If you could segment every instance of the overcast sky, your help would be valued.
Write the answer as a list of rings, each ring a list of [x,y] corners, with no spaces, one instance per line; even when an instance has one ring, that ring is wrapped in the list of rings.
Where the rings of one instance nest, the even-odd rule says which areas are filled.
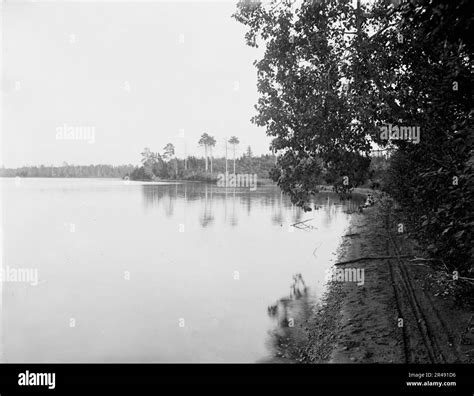
[[[186,140],[188,154],[203,154],[197,143],[200,135],[205,131],[217,138],[216,155],[223,155],[225,138],[235,134],[241,139],[240,153],[249,145],[255,153],[267,153],[270,140],[263,129],[251,124],[250,119],[256,112],[254,108],[258,98],[256,87],[256,70],[252,63],[261,56],[261,50],[247,47],[244,41],[245,28],[231,17],[237,1],[123,2],[85,2],[81,3],[8,1],[3,3],[2,18],[2,156],[0,164],[10,167],[45,164],[60,165],[65,161],[71,164],[107,163],[112,164],[138,163],[144,146],[159,152],[168,141],[176,145],[178,157],[183,154]],[[63,127],[93,127],[94,139],[57,140],[58,128]]]

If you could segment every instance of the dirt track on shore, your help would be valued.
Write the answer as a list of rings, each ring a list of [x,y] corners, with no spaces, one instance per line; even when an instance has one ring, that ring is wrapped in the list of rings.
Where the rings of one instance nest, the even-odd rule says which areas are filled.
[[[335,363],[472,363],[474,359],[474,323],[472,307],[462,303],[457,294],[460,284],[452,279],[452,275],[428,265],[429,261],[419,260],[412,261],[412,257],[423,257],[423,252],[416,245],[407,232],[399,232],[400,217],[390,200],[383,198],[374,206],[354,214],[338,254],[338,262],[355,260],[362,257],[394,257],[389,259],[360,260],[337,268],[364,269],[364,285],[358,285],[354,282],[331,282],[322,302],[316,306],[305,310],[308,314],[297,328],[290,331],[280,341],[278,362]]]
[[[406,232],[399,232],[399,219],[391,205],[383,205],[379,199],[378,204],[365,210],[360,214],[354,214],[346,238],[341,247],[339,261],[348,261],[363,257],[387,256],[396,258],[377,260],[364,260],[342,266],[364,269],[366,282],[360,286],[347,282],[331,284],[323,307],[310,321],[310,344],[309,357],[312,362],[323,361],[341,363],[357,362],[366,363],[444,363],[473,361],[474,333],[474,324],[470,307],[460,306],[455,293],[456,285],[450,274],[434,270],[422,260],[416,261],[399,256],[421,257],[422,253]],[[321,326],[321,315],[331,318],[329,327]]]

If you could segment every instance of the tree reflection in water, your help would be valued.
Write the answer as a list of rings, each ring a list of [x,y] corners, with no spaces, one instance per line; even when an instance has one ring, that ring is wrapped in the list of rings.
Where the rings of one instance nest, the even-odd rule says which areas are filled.
[[[310,314],[313,306],[312,299],[310,298],[309,289],[303,279],[302,274],[295,274],[293,277],[293,282],[290,287],[290,295],[279,300],[273,305],[268,307],[268,315],[274,319],[276,323],[276,327],[271,333],[269,342],[273,357],[272,356],[271,362],[300,362],[306,359],[307,334],[305,326],[306,321]]]
[[[145,209],[155,209],[160,206],[166,217],[170,218],[179,215],[180,211],[189,215],[198,215],[198,221],[201,228],[209,228],[221,215],[224,222],[232,227],[238,226],[241,216],[251,216],[252,212],[261,208],[271,208],[270,220],[273,225],[282,226],[287,222],[296,223],[303,219],[304,211],[292,204],[289,198],[283,194],[277,186],[261,186],[256,191],[252,191],[247,188],[224,188],[210,184],[190,182],[168,184],[143,184],[142,189]],[[315,210],[322,210],[326,215],[322,220],[324,225],[328,226],[334,217],[338,215],[337,207],[342,205],[337,195],[328,191],[315,195],[312,201],[312,205]],[[364,197],[353,194],[352,199],[343,203],[348,214],[357,211],[359,205],[364,201]]]

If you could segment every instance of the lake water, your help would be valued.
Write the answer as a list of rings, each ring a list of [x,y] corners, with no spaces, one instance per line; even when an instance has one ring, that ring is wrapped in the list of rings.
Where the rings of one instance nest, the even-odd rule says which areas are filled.
[[[311,301],[317,302],[325,290],[325,271],[336,258],[336,252],[351,216],[345,212],[355,210],[358,200],[343,204],[335,194],[321,193],[315,199],[316,210],[306,213],[293,206],[276,186],[260,187],[255,191],[243,188],[225,188],[195,183],[155,184],[104,179],[3,179],[1,183],[3,273],[1,311],[1,360],[5,362],[257,362],[272,356],[271,337],[280,321],[268,313],[268,307],[290,295],[294,275],[300,273],[306,284]],[[22,282],[11,280],[20,269],[30,269],[31,276],[38,274],[37,284],[31,277]],[[296,227],[290,225],[310,219]]]

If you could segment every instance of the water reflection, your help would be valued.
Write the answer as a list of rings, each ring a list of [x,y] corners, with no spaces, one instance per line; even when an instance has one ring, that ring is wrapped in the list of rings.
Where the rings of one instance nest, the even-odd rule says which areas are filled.
[[[199,223],[202,228],[206,228],[212,226],[216,218],[216,213],[222,209],[224,222],[232,227],[238,226],[240,216],[250,216],[253,210],[257,208],[271,208],[271,214],[270,218],[273,225],[281,226],[288,221],[294,224],[299,222],[303,219],[305,212],[291,203],[290,199],[282,193],[280,189],[274,186],[263,186],[254,191],[242,188],[221,188],[214,185],[197,183],[184,183],[171,185],[152,185],[146,184],[142,186],[142,191],[145,208],[151,210],[162,209],[166,217],[173,217],[177,208],[188,208],[188,212],[199,213]],[[322,210],[325,214],[323,221],[325,225],[329,226],[334,217],[339,213],[338,209],[343,203],[346,214],[354,213],[363,201],[363,197],[354,193],[352,199],[341,202],[340,198],[336,194],[329,192],[322,192],[313,198],[311,205],[316,211]],[[190,210],[192,206],[197,206]]]
[[[212,209],[213,193],[212,189],[207,189],[206,187],[205,192],[205,196],[203,201],[204,207],[200,212],[200,223],[202,228],[205,228],[211,224],[214,220],[213,210]]]
[[[301,322],[324,291],[325,270],[330,266],[349,221],[348,211],[357,210],[358,200],[343,202],[333,193],[321,193],[313,199],[314,211],[306,213],[291,204],[290,200],[275,186],[258,187],[256,191],[195,183],[166,184],[124,183],[120,180],[24,179],[19,187],[11,180],[2,180],[4,243],[4,263],[10,267],[24,267],[28,262],[38,268],[40,283],[35,287],[13,282],[2,284],[2,340],[0,348],[7,362],[258,362],[293,340],[303,339],[305,333]],[[298,357],[300,343],[292,341],[291,353]],[[290,225],[307,220],[308,230]],[[78,325],[73,329],[68,326],[72,316]],[[181,318],[185,319],[185,327],[178,326]],[[70,223],[75,223],[75,232],[70,232]],[[283,358],[289,350],[278,350]],[[30,249],[23,249],[26,240]]]
[[[296,300],[300,299],[306,296],[308,289],[305,283],[301,274],[297,274],[293,276],[293,283],[290,287],[290,293],[289,297],[282,298],[275,304],[268,307],[268,313],[271,317],[275,318],[279,327],[293,327],[293,323],[291,314],[290,309],[290,302]]]
[[[290,287],[290,292],[289,296],[281,298],[274,304],[267,308],[268,314],[275,322],[275,327],[270,333],[269,346],[272,352],[272,356],[269,360],[273,362],[281,361],[286,362],[302,361],[306,355],[307,335],[303,324],[309,316],[314,304],[314,296],[311,296],[309,289],[303,279],[302,274],[298,273],[293,276],[293,282]]]
[[[272,228],[278,227],[284,231],[303,231],[307,239],[330,231],[341,218],[347,219],[347,214],[356,212],[359,205],[365,201],[363,196],[354,193],[351,200],[341,200],[337,194],[330,192],[323,192],[315,196],[311,202],[312,212],[305,212],[291,203],[290,199],[274,186],[263,186],[254,191],[238,188],[221,188],[214,185],[197,183],[184,183],[171,185],[152,185],[146,184],[141,186],[143,206],[147,212],[161,212],[168,218],[180,218],[188,224],[193,222],[201,229],[216,229],[222,239],[218,242],[205,241],[211,246],[226,240],[224,227],[237,228],[240,236],[233,234],[227,238],[238,245],[233,249],[234,254],[241,249],[252,249],[259,262],[250,261],[249,265],[258,269],[262,264],[268,268],[276,261],[272,251],[247,245],[241,241],[241,235],[247,232],[249,227],[261,234],[268,232],[265,224],[266,220]],[[266,342],[272,356],[271,361],[294,362],[304,360],[307,335],[303,324],[308,317],[318,300],[318,290],[314,286],[314,273],[307,285],[302,273],[295,273],[289,288],[289,294],[280,298],[273,304],[267,306],[267,314],[274,324],[269,328],[270,336]],[[326,264],[328,259],[327,242],[313,241],[308,252],[317,265]],[[296,261],[300,253],[295,251],[293,246],[292,253]],[[287,239],[282,237],[279,243],[285,243]],[[266,294],[267,290],[262,288],[261,293]],[[262,262],[269,261],[268,266]],[[298,239],[303,236],[299,232]],[[314,270],[321,273],[322,269]]]

